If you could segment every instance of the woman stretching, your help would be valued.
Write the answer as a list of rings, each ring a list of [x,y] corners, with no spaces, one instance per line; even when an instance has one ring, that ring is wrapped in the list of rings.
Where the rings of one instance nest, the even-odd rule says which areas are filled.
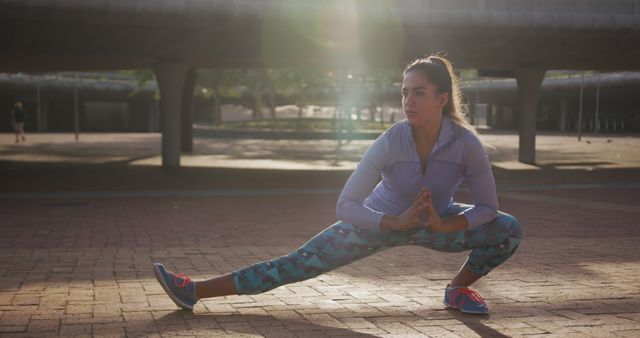
[[[473,128],[462,117],[460,92],[450,62],[443,57],[430,56],[410,63],[405,70],[402,88],[403,106],[406,119],[395,124],[373,142],[344,186],[337,203],[337,218],[341,220],[328,227],[298,249],[284,256],[268,261],[260,262],[212,279],[196,282],[183,274],[177,275],[165,269],[162,264],[154,263],[155,275],[166,292],[180,308],[192,310],[198,299],[228,295],[242,295],[262,293],[283,285],[308,279],[394,246],[407,245],[418,245],[445,252],[458,252],[470,250],[468,259],[446,287],[444,293],[444,306],[474,314],[488,314],[488,308],[481,296],[467,287],[509,258],[516,250],[522,238],[522,229],[514,217],[499,211],[494,179],[486,153]],[[452,197],[464,178],[467,182],[473,205],[454,203]]]

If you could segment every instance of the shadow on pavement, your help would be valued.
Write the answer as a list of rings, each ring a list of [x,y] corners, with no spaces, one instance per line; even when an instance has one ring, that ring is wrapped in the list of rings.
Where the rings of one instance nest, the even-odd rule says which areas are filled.
[[[346,329],[320,325],[304,320],[282,319],[267,315],[240,315],[236,314],[226,315],[219,315],[203,313],[193,313],[185,311],[174,311],[154,320],[161,332],[168,333],[173,329],[180,330],[188,329],[198,331],[206,330],[214,334],[219,333],[252,334],[258,333],[267,336],[277,335],[278,331],[294,331],[297,335],[305,336],[305,332],[326,334],[329,336],[376,337],[376,336]],[[447,310],[450,316],[482,337],[509,337],[482,323],[490,317],[488,316],[467,315],[456,310]]]
[[[461,313],[460,311],[453,309],[446,309],[447,312],[454,318],[463,324],[476,333],[481,337],[496,337],[500,338],[509,337],[508,335],[503,334],[497,330],[490,327],[483,323],[483,321],[487,321],[491,316],[491,314],[487,315],[473,315]]]
[[[289,336],[292,331],[301,336],[305,336],[305,333],[316,334],[320,333],[329,336],[370,337],[376,337],[376,336],[346,329],[316,324],[309,321],[282,319],[267,315],[240,315],[236,314],[224,315],[218,315],[203,313],[193,313],[186,311],[176,311],[164,315],[156,319],[155,323],[161,333],[170,334],[171,331],[176,330],[182,331],[186,329],[193,331],[209,331],[212,335],[219,334],[241,334],[250,335],[261,334],[267,336]]]

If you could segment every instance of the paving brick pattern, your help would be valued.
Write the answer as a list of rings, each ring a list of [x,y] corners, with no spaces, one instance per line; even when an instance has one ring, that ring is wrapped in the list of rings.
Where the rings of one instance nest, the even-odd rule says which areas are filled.
[[[75,336],[235,336],[300,337],[359,336],[406,337],[550,336],[567,337],[640,336],[640,227],[637,189],[607,189],[506,192],[501,200],[502,208],[518,216],[525,226],[525,239],[515,256],[476,285],[493,310],[489,317],[477,317],[442,308],[443,287],[465,259],[465,254],[445,254],[418,247],[393,248],[320,277],[253,296],[233,296],[199,302],[193,313],[178,310],[154,279],[149,265],[156,260],[198,279],[229,271],[249,263],[287,253],[332,222],[336,194],[184,198],[165,197],[69,198],[6,200],[1,202],[0,287],[0,335],[10,337]],[[595,206],[582,201],[607,201],[607,196],[615,196],[616,201]],[[568,197],[575,199],[575,206],[565,204]]]

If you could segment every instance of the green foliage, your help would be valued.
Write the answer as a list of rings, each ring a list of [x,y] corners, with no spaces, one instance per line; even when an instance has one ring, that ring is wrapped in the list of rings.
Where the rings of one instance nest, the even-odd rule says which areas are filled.
[[[559,78],[576,77],[580,77],[582,74],[586,77],[595,76],[597,72],[593,71],[577,71],[557,70],[547,70],[545,73],[545,78]]]
[[[247,86],[250,82],[246,75],[247,75],[248,71],[244,69],[230,69],[209,68],[205,69],[199,69],[197,73],[196,95],[206,98],[211,98],[216,92],[218,96],[230,97],[241,97],[247,90]]]
[[[465,81],[476,80],[478,77],[478,71],[475,69],[461,69],[456,72],[458,72],[458,76],[461,81]]]
[[[136,87],[132,93],[130,93],[130,96],[134,96],[143,90],[147,83],[151,81],[155,81],[155,76],[152,70],[146,69],[142,69],[138,70],[121,70],[117,72],[117,74],[124,75],[128,77],[134,78],[136,81]],[[159,100],[159,93],[157,89],[156,92],[153,96],[155,100]]]
[[[323,94],[335,95],[340,90],[355,90],[360,91],[377,89],[383,84],[389,84],[401,81],[401,71],[394,69],[384,69],[371,72],[338,72],[334,70],[324,70],[313,68],[300,68],[250,69],[202,69],[198,71],[198,77],[196,94],[205,98],[210,97],[212,91],[217,90],[220,96],[229,97],[239,97],[247,93],[252,93],[257,87],[263,91],[270,88],[275,94],[291,98],[293,103],[302,103],[303,98]]]

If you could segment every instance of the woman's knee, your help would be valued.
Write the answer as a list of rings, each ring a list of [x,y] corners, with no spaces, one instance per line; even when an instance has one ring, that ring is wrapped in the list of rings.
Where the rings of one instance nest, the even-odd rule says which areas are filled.
[[[509,237],[513,238],[522,239],[523,235],[522,227],[518,219],[512,215],[500,212],[495,221],[505,228],[503,230],[509,233]]]

